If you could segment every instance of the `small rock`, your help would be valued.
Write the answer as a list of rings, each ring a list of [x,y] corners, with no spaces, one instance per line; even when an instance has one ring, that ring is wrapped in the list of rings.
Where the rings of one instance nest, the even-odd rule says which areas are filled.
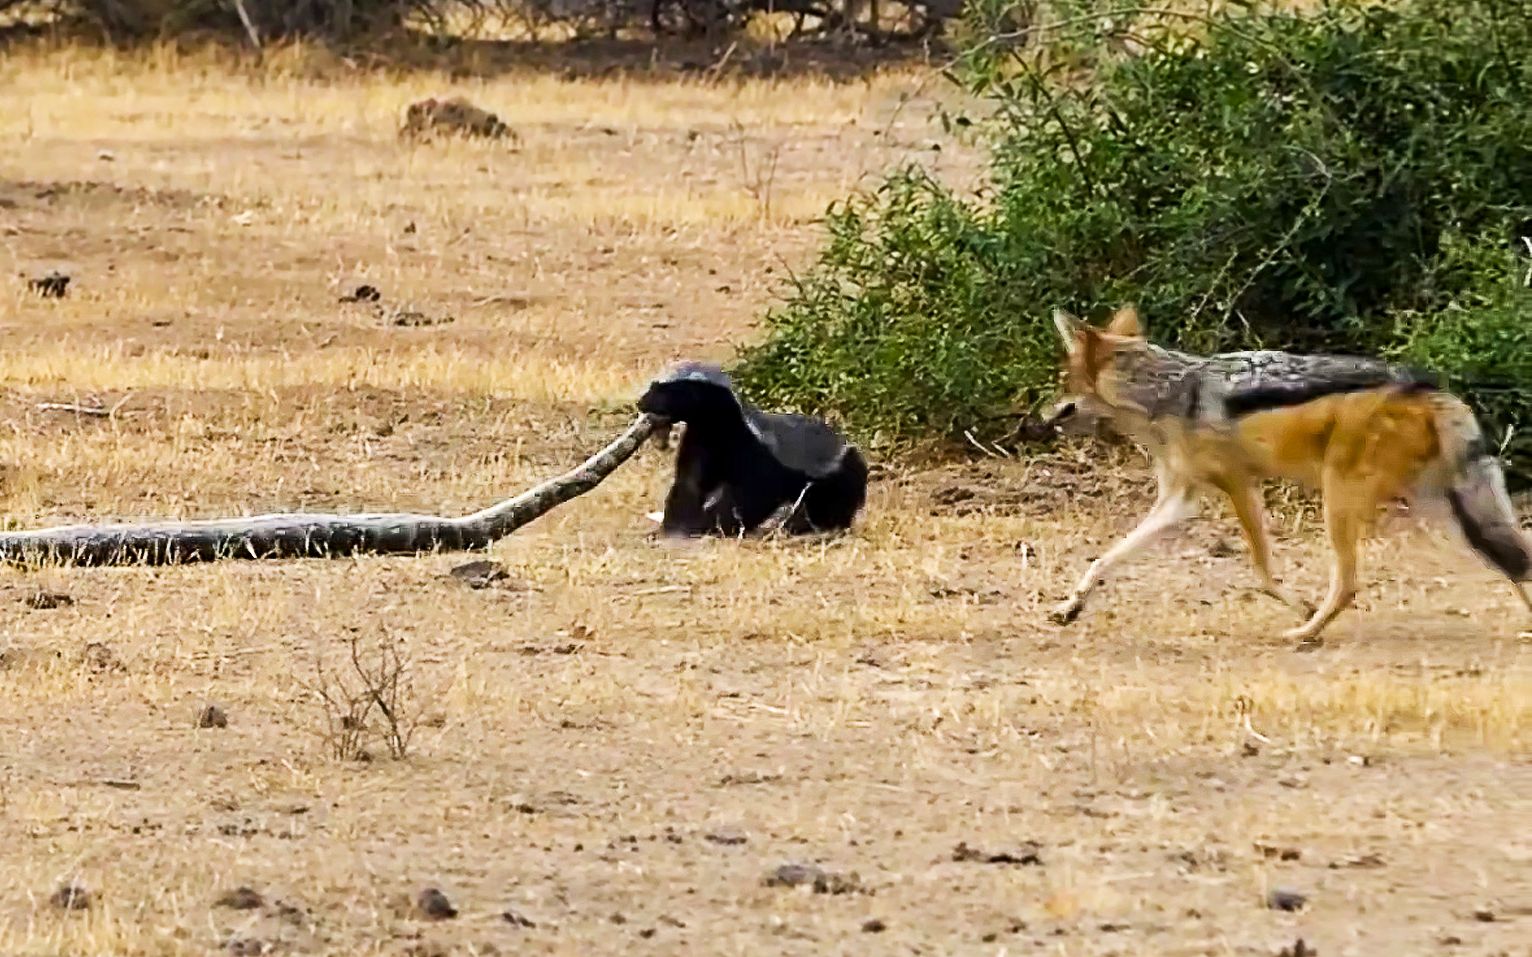
[[[766,887],[794,887],[810,886],[815,893],[835,895],[850,893],[860,889],[860,881],[856,874],[843,875],[827,871],[813,864],[784,864],[775,869],[763,882]]]
[[[65,882],[50,896],[50,903],[56,908],[64,910],[84,910],[89,908],[93,902],[91,896],[85,888],[71,882]]]
[[[704,839],[711,843],[724,846],[736,846],[746,844],[749,838],[744,832],[734,828],[724,828],[704,834]]]
[[[1367,869],[1384,867],[1384,859],[1376,853],[1365,853],[1356,855],[1330,862],[1328,866],[1331,869]]]
[[[231,937],[224,945],[225,950],[235,957],[261,957],[271,952],[275,949],[273,945],[258,938]]]
[[[1287,912],[1295,912],[1303,910],[1307,906],[1308,900],[1305,894],[1289,889],[1276,888],[1271,890],[1267,896],[1267,908]]]
[[[215,902],[215,906],[236,910],[252,910],[264,906],[264,898],[259,892],[248,886],[240,886],[221,895]]]
[[[275,907],[277,916],[288,924],[301,927],[311,923],[306,913],[301,907],[286,901],[277,901]]]
[[[381,293],[376,287],[369,284],[364,284],[357,287],[351,295],[340,297],[339,302],[346,303],[378,302],[381,298]]]
[[[887,928],[886,923],[880,919],[875,918],[864,921],[861,927],[862,932],[867,933],[883,933]]]
[[[1282,861],[1298,861],[1301,857],[1301,850],[1289,847],[1281,847],[1257,843],[1254,846],[1258,854],[1265,859],[1276,859]]]
[[[46,275],[28,280],[28,289],[44,298],[64,298],[67,294],[68,287],[72,277],[54,270]]]
[[[1219,537],[1208,549],[1208,556],[1215,558],[1227,558],[1236,556],[1239,550],[1227,540]]]
[[[1278,952],[1277,957],[1317,957],[1317,951],[1308,945],[1303,938],[1298,938],[1292,945],[1283,948]]]
[[[391,325],[398,327],[425,327],[453,323],[454,317],[450,316],[431,317],[417,310],[401,309],[395,311],[390,318]]]
[[[40,590],[28,595],[24,600],[27,607],[37,610],[49,610],[74,605],[74,599],[66,593]]]
[[[473,589],[483,589],[510,578],[509,572],[498,562],[487,560],[478,560],[455,566],[449,571],[449,575]]]
[[[512,909],[508,908],[503,911],[501,916],[504,921],[512,926],[520,928],[533,928],[537,926],[534,922]]]
[[[427,887],[420,892],[416,900],[416,908],[421,915],[431,920],[442,920],[455,918],[459,913],[444,893],[435,887]]]
[[[98,151],[97,156],[97,160],[105,162],[113,162],[116,158],[115,154],[109,150],[103,149]]]
[[[959,862],[972,862],[992,864],[1041,865],[1040,845],[1029,841],[1015,850],[987,851],[971,847],[963,841],[953,851],[952,860]]]
[[[1490,908],[1486,906],[1477,908],[1472,911],[1473,920],[1483,923],[1492,923],[1496,921],[1497,917],[1496,913]]]
[[[89,642],[82,651],[82,662],[91,672],[102,673],[110,671],[127,671],[126,667],[120,660],[109,646],[100,642]]]
[[[437,98],[433,97],[411,103],[407,108],[399,132],[400,137],[405,139],[428,140],[440,135],[492,139],[508,138],[515,140],[520,138],[496,114],[476,106],[463,97]]]
[[[197,727],[202,729],[219,728],[226,728],[228,724],[228,718],[226,712],[215,704],[208,704],[199,711],[197,718]]]

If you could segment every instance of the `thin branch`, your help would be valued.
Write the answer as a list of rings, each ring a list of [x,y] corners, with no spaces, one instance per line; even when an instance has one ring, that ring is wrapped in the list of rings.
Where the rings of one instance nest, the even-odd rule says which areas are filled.
[[[116,403],[109,407],[95,406],[89,406],[73,403],[60,403],[48,402],[38,403],[33,407],[39,411],[61,411],[84,415],[109,418],[113,418],[132,397],[125,396]]]

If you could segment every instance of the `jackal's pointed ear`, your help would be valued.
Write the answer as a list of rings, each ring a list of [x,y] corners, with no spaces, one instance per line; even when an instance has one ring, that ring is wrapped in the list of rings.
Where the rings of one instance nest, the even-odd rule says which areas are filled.
[[[1119,308],[1113,315],[1106,328],[1107,333],[1127,338],[1144,338],[1144,330],[1138,311],[1133,305],[1126,305]]]
[[[1053,313],[1053,321],[1068,352],[1073,353],[1079,350],[1090,330],[1086,323],[1064,310],[1056,309]]]

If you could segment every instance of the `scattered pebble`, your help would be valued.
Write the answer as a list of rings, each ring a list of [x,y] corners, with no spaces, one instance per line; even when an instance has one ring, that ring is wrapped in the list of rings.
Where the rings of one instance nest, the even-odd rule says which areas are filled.
[[[494,113],[477,106],[463,97],[431,97],[409,104],[398,132],[402,139],[428,140],[440,135],[474,138],[519,140],[517,134]]]
[[[960,842],[953,851],[952,860],[959,862],[969,862],[993,864],[1039,865],[1043,863],[1040,854],[1040,845],[1034,842],[1027,842],[1014,850],[987,851],[971,847],[965,842]]]
[[[378,302],[381,298],[381,293],[375,286],[368,284],[358,285],[351,295],[340,297],[339,302],[346,303]]]
[[[711,843],[724,846],[734,846],[746,844],[749,837],[741,830],[734,828],[723,828],[705,834],[704,839]]]
[[[1373,853],[1358,854],[1330,862],[1328,866],[1331,869],[1367,869],[1384,867],[1384,860],[1379,854]]]
[[[1276,859],[1282,861],[1297,861],[1301,859],[1301,850],[1296,848],[1275,846],[1260,843],[1256,843],[1254,847],[1258,854],[1265,859]]]
[[[1278,952],[1277,957],[1317,957],[1317,951],[1308,945],[1303,938],[1298,938],[1292,945],[1283,948]]]
[[[536,927],[536,923],[512,909],[508,908],[503,911],[501,916],[504,921],[512,926],[520,928],[532,928]]]
[[[68,287],[72,277],[54,270],[46,275],[28,280],[28,289],[44,298],[64,298],[67,294]]]
[[[1497,917],[1495,911],[1486,906],[1476,908],[1472,913],[1473,920],[1483,923],[1492,923],[1496,921]]]
[[[458,912],[444,893],[435,887],[427,887],[420,892],[416,900],[416,908],[421,915],[432,920],[443,920],[458,917]]]
[[[82,662],[86,668],[96,673],[102,673],[110,671],[127,671],[126,667],[109,646],[101,642],[89,642],[82,651]]]
[[[228,717],[225,711],[215,704],[208,704],[199,711],[197,718],[197,727],[202,729],[219,728],[226,728],[228,724]]]
[[[24,600],[27,607],[37,610],[49,610],[74,605],[74,599],[67,593],[39,590],[28,595]]]
[[[50,903],[56,908],[64,910],[86,910],[92,905],[92,899],[90,893],[84,888],[71,882],[65,882],[50,896]]]
[[[867,933],[883,933],[887,928],[886,923],[880,919],[875,918],[864,921],[861,927],[862,932]]]
[[[489,560],[478,560],[455,566],[449,572],[450,576],[473,589],[483,589],[510,578],[510,574],[501,563]]]
[[[861,889],[859,878],[855,873],[844,875],[831,872],[812,864],[785,864],[776,868],[763,882],[767,887],[811,887],[815,893],[837,895],[855,892]]]
[[[1289,889],[1276,888],[1270,891],[1267,896],[1267,908],[1287,912],[1295,912],[1303,910],[1307,906],[1308,900],[1305,894]]]
[[[447,324],[454,322],[454,317],[446,315],[433,317],[417,310],[401,309],[392,313],[389,320],[392,325],[398,327],[422,327]]]
[[[215,902],[215,906],[236,910],[250,910],[257,909],[263,906],[265,902],[264,897],[259,892],[248,886],[240,886],[221,895]]]

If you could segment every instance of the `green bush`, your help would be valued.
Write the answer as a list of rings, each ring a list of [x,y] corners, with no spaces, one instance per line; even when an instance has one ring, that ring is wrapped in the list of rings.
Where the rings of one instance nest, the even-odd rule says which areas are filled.
[[[1309,13],[1243,8],[1203,17],[1119,8],[1112,17],[1082,17],[1054,6],[1056,30],[1032,33],[1023,47],[979,42],[952,75],[994,108],[985,119],[945,118],[982,131],[992,151],[989,184],[975,195],[960,197],[913,169],[896,172],[872,195],[855,197],[829,212],[829,240],[819,259],[768,317],[768,338],[744,352],[739,379],[760,401],[836,413],[869,442],[1001,433],[1001,414],[1015,403],[1037,407],[1052,395],[1058,349],[1047,317],[1056,306],[1096,314],[1123,301],[1137,301],[1156,339],[1197,351],[1259,347],[1407,356],[1442,371],[1480,410],[1496,435],[1532,419],[1532,359],[1526,253],[1518,237],[1532,233],[1532,4],[1525,0],[1401,0],[1389,6],[1331,3]],[[1521,471],[1532,471],[1532,435],[1509,447]]]

